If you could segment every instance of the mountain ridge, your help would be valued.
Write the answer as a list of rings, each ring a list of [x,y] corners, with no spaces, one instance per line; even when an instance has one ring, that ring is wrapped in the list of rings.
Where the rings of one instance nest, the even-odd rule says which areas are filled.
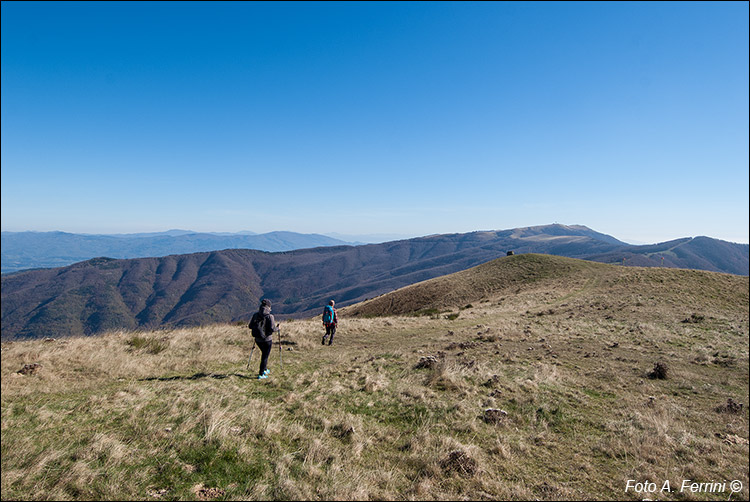
[[[2,340],[96,334],[111,329],[152,329],[248,320],[262,297],[270,299],[279,318],[314,316],[331,297],[342,307],[422,281],[467,269],[505,255],[510,250],[517,254],[538,253],[617,264],[679,268],[702,268],[716,272],[723,272],[716,263],[718,256],[727,265],[748,275],[748,247],[706,238],[677,241],[654,247],[611,244],[589,229],[554,226],[529,227],[513,238],[513,231],[446,234],[361,246],[330,246],[274,253],[244,249],[233,249],[154,258],[124,259],[98,258],[59,268],[19,272],[2,276]],[[572,235],[559,235],[562,230]]]
[[[121,259],[154,257],[237,248],[257,249],[270,252],[325,246],[351,245],[349,242],[318,234],[303,234],[286,231],[278,231],[261,234],[242,232],[233,234],[198,232],[174,229],[165,232],[130,234],[78,234],[63,232],[2,232],[1,251],[2,273],[9,273],[28,269],[60,267],[102,256]]]

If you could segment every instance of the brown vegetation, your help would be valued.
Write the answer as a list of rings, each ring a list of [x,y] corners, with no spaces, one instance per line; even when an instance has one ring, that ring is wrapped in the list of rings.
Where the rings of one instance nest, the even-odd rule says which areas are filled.
[[[676,489],[685,478],[701,482],[739,480],[744,486],[738,493],[658,493],[660,500],[736,500],[748,498],[748,410],[748,356],[748,278],[704,272],[614,267],[556,258],[516,255],[454,279],[454,286],[425,284],[426,291],[396,291],[393,306],[408,303],[418,310],[436,308],[440,314],[372,317],[375,310],[344,309],[334,346],[320,346],[323,329],[319,319],[282,322],[283,370],[274,344],[268,381],[256,381],[258,350],[246,371],[252,341],[245,326],[223,324],[159,332],[113,332],[101,337],[2,343],[2,498],[96,500],[225,498],[235,500],[501,499],[508,500],[641,500],[655,495],[625,491],[627,480],[668,482]],[[646,371],[660,360],[669,366],[668,379],[648,379]],[[20,375],[17,370],[28,364],[42,365],[34,375]],[[694,312],[704,317],[700,323],[682,323]],[[480,294],[449,297],[481,286]],[[452,321],[443,314],[461,311]]]

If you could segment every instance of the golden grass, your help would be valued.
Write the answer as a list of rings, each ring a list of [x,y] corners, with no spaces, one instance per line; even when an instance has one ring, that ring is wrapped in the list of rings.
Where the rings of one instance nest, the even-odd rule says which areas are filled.
[[[352,318],[343,314],[333,347],[320,345],[323,329],[319,319],[282,322],[283,370],[276,343],[270,358],[271,379],[256,381],[259,350],[246,370],[252,339],[245,326],[223,325],[145,333],[114,332],[100,337],[2,343],[2,499],[194,499],[209,495],[235,500],[287,499],[306,500],[610,499],[733,500],[748,499],[748,279],[717,274],[585,265],[544,260],[537,268],[521,268],[527,280],[484,290],[478,296],[439,306],[442,311],[430,315]],[[738,493],[682,493],[678,490],[684,478],[703,482],[739,479],[744,485]],[[673,493],[637,493],[624,491],[628,480],[672,483]],[[647,378],[658,359],[669,365],[668,379]],[[729,399],[746,404],[741,413],[716,411]],[[508,414],[495,423],[485,420],[486,408],[500,408]],[[24,364],[42,364],[39,372],[24,377],[16,373]],[[416,369],[420,358],[431,356],[439,362],[430,368]]]

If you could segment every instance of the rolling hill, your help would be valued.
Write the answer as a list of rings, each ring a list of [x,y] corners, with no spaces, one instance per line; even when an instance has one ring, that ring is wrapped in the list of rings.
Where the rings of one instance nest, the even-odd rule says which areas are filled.
[[[658,268],[635,269],[548,255],[526,254],[505,257],[456,273],[420,282],[381,296],[342,309],[342,316],[363,318],[463,309],[468,304],[482,302],[499,295],[518,295],[522,289],[526,292],[541,290],[546,295],[559,291],[580,293],[588,290],[603,289],[611,296],[644,295],[646,291],[652,296],[656,294],[659,302],[678,301],[682,304],[709,305],[740,312],[748,310],[748,277],[691,270]],[[643,292],[637,292],[643,286]]]
[[[322,347],[320,318],[284,320],[270,358],[271,379],[257,381],[258,350],[247,367],[252,340],[245,325],[221,324],[153,331],[111,331],[96,337],[2,342],[2,500],[564,500],[748,500],[748,337],[750,330],[748,277],[694,270],[616,266],[547,255],[525,254],[496,259],[480,266],[428,280],[343,309],[335,345]],[[692,492],[690,482],[718,485]]]
[[[275,253],[241,249],[126,260],[99,258],[60,268],[19,272],[2,276],[2,339],[88,335],[114,329],[150,329],[247,320],[263,296],[273,301],[275,313],[281,318],[306,316],[317,312],[332,297],[343,307],[417,282],[463,270],[505,255],[510,250],[519,253],[541,253],[612,262],[630,265],[661,265],[664,256],[664,266],[689,268],[694,263],[717,270],[716,261],[735,270],[748,268],[748,247],[707,238],[688,239],[656,246],[627,246],[610,237],[579,226],[552,225],[504,231],[438,235],[371,245],[323,247]]]

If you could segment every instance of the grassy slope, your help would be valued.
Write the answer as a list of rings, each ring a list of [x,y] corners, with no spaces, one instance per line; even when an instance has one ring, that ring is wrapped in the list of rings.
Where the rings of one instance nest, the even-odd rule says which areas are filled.
[[[650,499],[727,500],[730,493],[679,493],[683,478],[707,482],[740,479],[745,487],[731,499],[748,499],[748,278],[696,271],[626,268],[537,255],[520,255],[396,292],[392,306],[432,314],[372,318],[389,295],[344,311],[334,347],[320,346],[321,326],[318,320],[283,322],[284,350],[282,371],[276,344],[271,357],[271,380],[252,380],[259,360],[256,349],[250,371],[245,369],[251,341],[245,327],[224,325],[154,333],[114,333],[100,337],[2,344],[2,499],[196,499],[209,496],[232,499]],[[675,493],[624,493],[627,480],[670,482]],[[482,420],[485,407],[502,408],[508,415],[497,425]],[[651,380],[646,375],[659,360],[670,367],[667,380]],[[746,404],[740,414],[716,411],[728,398]],[[37,374],[23,377],[14,372],[30,362],[43,365]],[[433,368],[415,369],[420,357],[432,355],[439,361]]]

